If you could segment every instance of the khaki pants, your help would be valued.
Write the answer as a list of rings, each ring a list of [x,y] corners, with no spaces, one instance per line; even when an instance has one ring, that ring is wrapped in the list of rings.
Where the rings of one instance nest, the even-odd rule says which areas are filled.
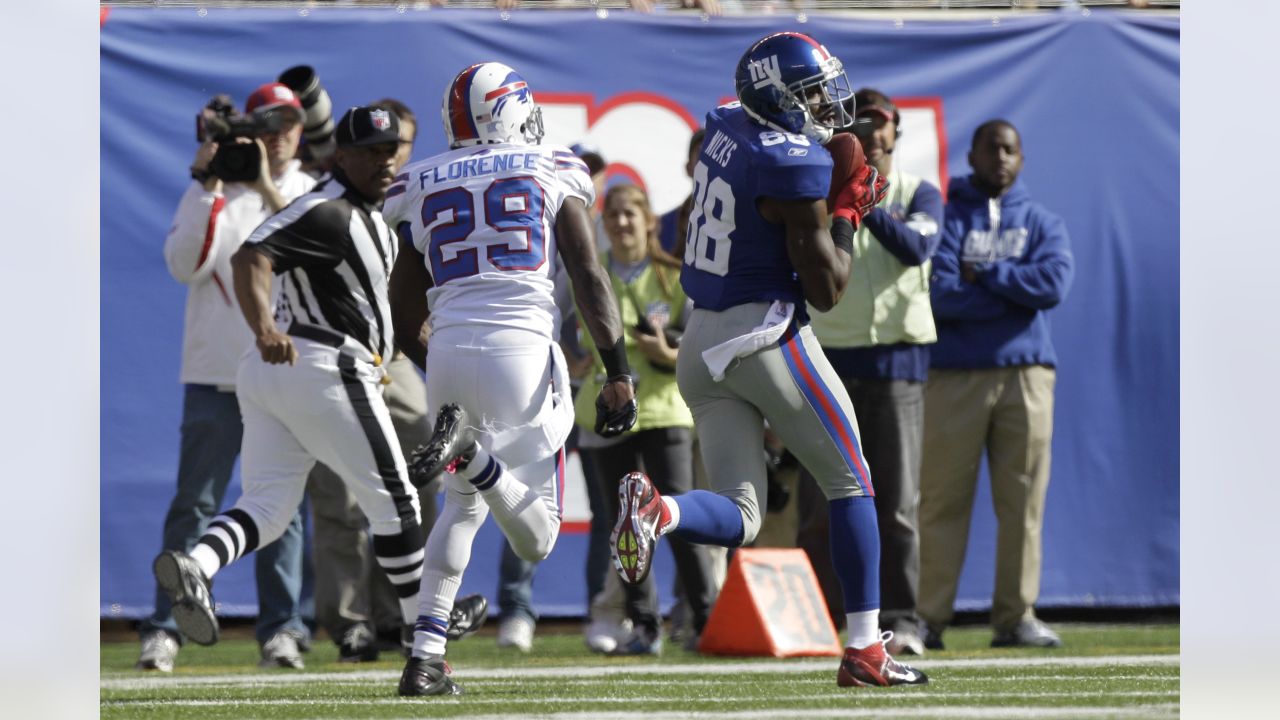
[[[1043,512],[1049,476],[1055,370],[1044,365],[972,370],[931,370],[926,390],[921,491],[919,510],[920,549],[919,614],[925,622],[939,631],[952,621],[959,578],[964,559],[982,451],[987,450],[993,502],[998,528],[992,624],[997,630],[1009,630],[1021,620],[1034,617],[1034,605],[1040,590]]]

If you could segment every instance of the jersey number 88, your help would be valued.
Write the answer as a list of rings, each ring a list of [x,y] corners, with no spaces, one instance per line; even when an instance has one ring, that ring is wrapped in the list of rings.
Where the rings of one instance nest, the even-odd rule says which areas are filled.
[[[731,235],[735,227],[735,201],[731,187],[721,176],[708,181],[708,167],[700,160],[694,171],[694,198],[688,224],[684,262],[698,269],[720,276],[725,276],[729,269],[729,259],[732,243]]]

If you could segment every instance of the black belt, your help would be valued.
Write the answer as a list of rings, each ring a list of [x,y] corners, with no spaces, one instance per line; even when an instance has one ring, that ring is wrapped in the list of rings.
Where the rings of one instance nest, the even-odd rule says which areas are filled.
[[[341,333],[322,327],[294,322],[289,327],[287,331],[288,335],[294,336],[310,340],[336,348],[341,348],[345,341],[345,335]]]

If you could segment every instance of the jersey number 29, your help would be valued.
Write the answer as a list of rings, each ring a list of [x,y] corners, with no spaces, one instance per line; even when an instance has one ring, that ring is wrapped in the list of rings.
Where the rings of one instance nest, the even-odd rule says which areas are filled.
[[[543,264],[546,254],[543,220],[544,192],[535,179],[527,176],[494,179],[479,198],[484,222],[499,238],[483,245],[489,265],[502,271],[535,270]],[[476,230],[476,198],[470,190],[462,187],[454,187],[426,196],[423,201],[421,216],[423,225],[430,234],[428,256],[434,285],[441,286],[452,280],[480,273],[479,247],[473,242],[464,248],[450,248],[452,258],[445,259],[445,246],[456,243],[466,243]],[[451,211],[452,221],[437,222],[446,211]],[[524,237],[521,242],[513,241],[508,233],[516,233]]]
[[[698,269],[720,276],[728,274],[733,231],[735,227],[735,200],[730,186],[721,176],[708,181],[708,167],[700,160],[694,171],[694,194],[687,232],[684,262]]]

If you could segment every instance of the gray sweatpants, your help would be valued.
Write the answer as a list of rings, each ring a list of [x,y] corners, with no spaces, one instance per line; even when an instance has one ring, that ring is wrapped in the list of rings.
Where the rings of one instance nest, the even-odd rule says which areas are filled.
[[[790,328],[777,343],[744,358],[735,359],[720,382],[714,381],[702,357],[702,351],[751,331],[764,320],[769,303],[749,303],[718,312],[695,308],[689,319],[678,356],[677,377],[681,394],[694,415],[702,456],[712,490],[733,500],[744,514],[744,545],[755,538],[761,523],[760,505],[766,491],[766,475],[762,452],[764,420],[772,429],[817,481],[828,500],[874,494],[860,446],[856,420],[847,391],[826,359],[810,327]]]

